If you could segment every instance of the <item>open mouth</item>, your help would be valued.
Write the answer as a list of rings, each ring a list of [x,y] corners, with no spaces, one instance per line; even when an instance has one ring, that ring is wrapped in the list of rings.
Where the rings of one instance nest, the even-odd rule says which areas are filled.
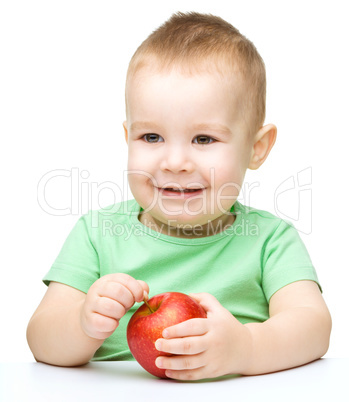
[[[201,188],[199,189],[200,188],[194,189],[186,189],[170,188],[163,188],[164,191],[170,191],[180,193],[191,193],[196,192],[202,190]]]
[[[182,196],[186,197],[190,196],[197,195],[203,192],[204,188],[179,188],[166,187],[162,188],[159,188],[159,190],[163,195],[168,196]]]

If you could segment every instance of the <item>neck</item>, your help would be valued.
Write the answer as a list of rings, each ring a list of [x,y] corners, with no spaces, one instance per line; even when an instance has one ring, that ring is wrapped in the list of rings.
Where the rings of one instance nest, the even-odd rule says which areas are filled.
[[[221,216],[203,225],[199,224],[192,225],[190,224],[181,224],[175,225],[175,223],[169,225],[156,219],[156,218],[145,212],[141,212],[139,216],[139,221],[148,227],[160,233],[168,235],[175,237],[192,239],[190,238],[199,238],[211,236],[219,233],[225,230],[234,223],[236,217],[232,213],[228,213]]]

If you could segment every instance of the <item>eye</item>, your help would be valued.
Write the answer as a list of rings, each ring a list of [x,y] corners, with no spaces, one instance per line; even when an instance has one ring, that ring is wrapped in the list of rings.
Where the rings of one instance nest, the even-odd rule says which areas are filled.
[[[142,137],[146,142],[151,143],[163,142],[163,138],[160,135],[152,133],[148,133],[150,134],[146,134]]]
[[[198,135],[194,140],[194,142],[200,145],[203,145],[210,144],[216,141],[216,140],[211,137],[203,135]]]

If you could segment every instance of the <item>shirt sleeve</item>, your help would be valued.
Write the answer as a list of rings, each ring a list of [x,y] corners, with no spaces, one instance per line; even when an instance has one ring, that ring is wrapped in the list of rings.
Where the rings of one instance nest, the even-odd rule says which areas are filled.
[[[91,234],[87,226],[85,216],[83,216],[78,221],[68,236],[58,256],[47,274],[43,277],[43,282],[47,285],[52,281],[59,282],[68,285],[86,293],[90,287],[100,276],[100,271],[98,254],[94,246],[91,238]]]
[[[283,287],[291,283],[302,280],[310,280],[316,282],[322,292],[315,269],[306,248],[297,231],[292,224],[286,222],[281,220],[275,231],[268,239],[265,245],[262,260],[262,284],[264,292],[268,302],[274,293]]]

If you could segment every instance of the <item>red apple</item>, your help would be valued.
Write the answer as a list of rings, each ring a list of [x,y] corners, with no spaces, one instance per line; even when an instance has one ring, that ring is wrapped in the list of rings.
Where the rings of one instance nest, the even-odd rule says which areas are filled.
[[[155,365],[155,361],[158,356],[163,355],[169,356],[170,354],[158,351],[155,347],[155,343],[157,339],[162,338],[162,332],[164,329],[184,321],[194,318],[206,318],[207,314],[201,305],[188,295],[176,292],[167,292],[155,296],[149,299],[148,304],[152,310],[144,303],[132,316],[128,324],[127,331],[127,339],[130,350],[133,356],[143,368],[153,375],[158,377],[167,378],[165,374],[165,370],[159,368]]]

